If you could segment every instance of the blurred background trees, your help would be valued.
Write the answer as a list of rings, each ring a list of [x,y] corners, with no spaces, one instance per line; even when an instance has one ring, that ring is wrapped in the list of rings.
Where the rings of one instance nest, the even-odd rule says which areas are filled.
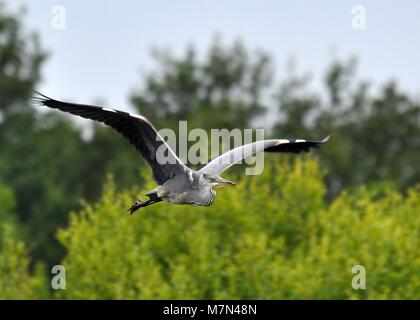
[[[177,127],[179,119],[187,119],[193,126],[209,130],[213,128],[246,128],[251,127],[253,120],[264,113],[268,107],[262,101],[267,88],[271,83],[272,78],[271,69],[271,59],[268,53],[251,51],[238,41],[229,46],[223,45],[220,38],[216,37],[213,44],[204,59],[198,60],[195,47],[188,47],[183,57],[175,57],[166,52],[159,50],[154,50],[154,57],[158,63],[157,70],[146,77],[144,86],[137,92],[132,92],[131,99],[134,106],[151,120],[163,127]]]
[[[121,192],[109,181],[100,200],[92,205],[86,205],[81,212],[71,215],[69,228],[59,232],[59,237],[69,252],[63,262],[68,274],[67,281],[72,284],[62,294],[61,298],[80,299],[317,299],[399,299],[419,297],[418,257],[417,250],[420,221],[420,189],[412,189],[404,196],[391,190],[378,200],[377,191],[360,187],[353,196],[343,191],[331,204],[325,201],[326,190],[318,162],[307,157],[291,164],[286,160],[271,155],[264,174],[252,178],[244,177],[235,188],[221,189],[214,204],[206,208],[183,206],[169,206],[163,203],[148,207],[141,214],[141,218],[122,214],[139,191]],[[367,269],[367,290],[352,290],[352,266],[361,264]],[[144,192],[154,183],[149,181]]]
[[[295,157],[266,158],[284,166],[273,166],[285,184],[280,186],[278,180],[269,182],[266,175],[243,180],[236,190],[222,191],[227,200],[220,196],[212,209],[165,206],[165,213],[160,212],[164,203],[142,213],[142,222],[123,214],[135,195],[131,192],[116,194],[110,186],[100,199],[106,174],[113,175],[117,191],[144,187],[149,169],[132,147],[110,129],[91,123],[91,137],[85,138],[73,119],[57,112],[39,112],[31,106],[29,98],[40,83],[43,63],[48,57],[37,36],[22,29],[22,15],[7,12],[0,1],[0,222],[2,226],[0,251],[0,289],[20,285],[1,282],[19,266],[31,284],[33,269],[40,262],[48,266],[59,263],[67,253],[66,263],[78,274],[89,272],[78,260],[87,258],[109,266],[96,285],[104,289],[117,279],[122,282],[125,276],[115,267],[118,259],[113,254],[122,248],[125,256],[121,270],[127,270],[126,281],[146,281],[140,286],[111,288],[107,297],[120,297],[126,291],[128,297],[187,297],[181,294],[210,298],[269,297],[302,298],[317,295],[336,298],[354,298],[347,288],[340,291],[347,269],[341,269],[329,276],[324,268],[334,265],[339,269],[360,259],[379,264],[383,274],[377,277],[378,293],[367,293],[366,297],[408,297],[420,294],[405,282],[415,282],[408,271],[420,264],[414,257],[411,244],[418,244],[418,192],[412,190],[420,179],[420,105],[418,99],[399,88],[396,82],[386,82],[379,91],[373,93],[369,82],[357,78],[357,59],[332,61],[323,76],[323,90],[313,90],[309,76],[291,72],[279,83],[272,71],[274,62],[269,53],[250,49],[239,41],[227,45],[217,37],[206,55],[199,57],[194,46],[189,46],[180,57],[161,50],[155,50],[156,67],[129,93],[132,107],[152,120],[158,128],[178,128],[178,120],[188,120],[189,128],[250,128],[264,126],[267,137],[319,139],[329,133],[334,137],[316,156],[327,173],[321,176],[315,162],[293,164]],[[307,280],[308,272],[316,273],[328,283],[313,282],[314,289],[287,287],[283,272],[296,282]],[[266,192],[254,194],[251,203],[244,203],[243,193],[257,183],[268,186]],[[80,217],[74,216],[69,228],[61,234],[59,243],[56,236],[58,228],[67,228],[70,211],[81,210],[81,200],[95,204],[84,206]],[[95,286],[86,279],[66,297],[80,297]],[[354,253],[351,258],[338,257],[340,250]],[[278,191],[280,200],[264,198]],[[299,170],[309,170],[308,178],[299,176]],[[100,245],[100,251],[95,256],[89,249]],[[156,268],[153,274],[143,274],[147,267]],[[35,284],[30,285],[26,296],[36,291]],[[312,265],[320,265],[319,270],[305,270]],[[159,229],[159,236],[152,237],[149,232]],[[367,248],[360,248],[361,242],[368,242]],[[137,273],[133,270],[138,263],[141,270]],[[156,282],[162,282],[161,288],[154,288]],[[287,289],[276,291],[279,284]],[[283,269],[286,257],[291,259]],[[369,255],[381,260],[372,261]],[[229,210],[220,210],[225,204]],[[106,251],[110,258],[101,255]]]
[[[48,297],[48,287],[45,277],[45,273],[40,264],[34,272],[30,272],[29,267],[30,261],[27,248],[22,240],[15,214],[15,202],[12,191],[6,186],[0,183],[0,255],[0,299],[39,299]]]

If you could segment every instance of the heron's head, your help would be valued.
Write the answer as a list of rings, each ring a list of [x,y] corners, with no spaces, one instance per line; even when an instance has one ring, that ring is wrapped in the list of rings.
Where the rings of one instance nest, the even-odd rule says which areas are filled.
[[[219,176],[208,176],[206,177],[209,181],[210,186],[213,188],[221,186],[235,185],[235,183],[227,179],[225,179]]]

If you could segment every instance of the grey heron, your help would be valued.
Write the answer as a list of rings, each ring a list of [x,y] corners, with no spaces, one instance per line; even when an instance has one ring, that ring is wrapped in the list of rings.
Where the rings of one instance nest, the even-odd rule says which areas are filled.
[[[330,135],[320,141],[313,141],[301,139],[292,140],[288,139],[275,139],[258,141],[238,147],[226,152],[212,160],[199,170],[193,170],[184,164],[167,144],[149,120],[142,116],[103,107],[65,102],[53,99],[37,92],[33,99],[35,103],[85,118],[101,122],[113,128],[125,137],[142,155],[151,167],[154,180],[159,186],[146,194],[149,200],[143,201],[137,200],[128,210],[132,214],[139,209],[161,201],[177,204],[185,204],[201,206],[208,206],[212,204],[216,195],[214,188],[220,186],[236,184],[219,176],[226,170],[234,164],[257,152],[289,152],[294,153],[307,152],[312,148],[316,148],[330,140]],[[166,162],[159,161],[157,154],[159,148],[166,151]]]

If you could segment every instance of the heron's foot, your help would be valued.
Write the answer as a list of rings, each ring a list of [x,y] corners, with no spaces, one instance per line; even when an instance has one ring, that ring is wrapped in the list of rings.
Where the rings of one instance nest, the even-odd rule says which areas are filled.
[[[147,201],[144,201],[138,200],[127,210],[129,211],[131,215],[136,211],[142,207],[144,206]]]
[[[157,197],[152,197],[154,198],[149,198],[149,199],[145,201],[138,200],[127,210],[132,214],[139,209],[143,207],[145,207],[158,202],[162,201],[162,199]]]

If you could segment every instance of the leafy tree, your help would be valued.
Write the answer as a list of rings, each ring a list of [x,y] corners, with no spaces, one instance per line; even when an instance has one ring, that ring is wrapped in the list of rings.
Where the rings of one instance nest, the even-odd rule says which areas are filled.
[[[46,298],[48,294],[48,289],[46,289],[46,283],[40,268],[37,269],[36,275],[32,275],[29,271],[29,259],[23,242],[19,240],[17,223],[13,216],[14,204],[13,195],[9,189],[0,184],[0,216],[1,220],[0,229],[0,299],[25,299]]]
[[[276,135],[292,137],[314,136],[316,132],[331,132],[334,136],[326,149],[321,154],[321,160],[329,169],[329,195],[335,195],[345,187],[353,187],[361,184],[392,185],[404,189],[415,184],[420,178],[420,172],[417,164],[420,158],[420,141],[417,137],[420,133],[420,102],[400,90],[395,82],[386,83],[378,95],[372,95],[369,90],[370,83],[355,79],[356,61],[352,59],[347,62],[334,61],[327,71],[324,82],[327,96],[323,97],[321,93],[310,91],[308,79],[294,74],[281,85],[278,96],[279,119],[274,128]]]
[[[93,140],[82,140],[81,132],[70,118],[56,112],[38,114],[31,106],[29,99],[40,79],[40,70],[46,55],[40,47],[37,35],[25,32],[22,27],[22,16],[14,13],[8,13],[1,1],[0,17],[0,177],[12,189],[16,199],[16,213],[22,226],[24,237],[36,260],[44,260],[49,266],[58,263],[64,251],[55,238],[56,229],[66,224],[69,211],[80,208],[80,199],[95,200],[100,194],[100,187],[107,172],[119,172],[118,181],[125,187],[137,177],[137,160],[141,158],[114,133],[104,134],[102,128],[95,126]],[[106,157],[115,151],[116,155]]]
[[[130,217],[125,210],[135,196],[134,192],[117,193],[112,182],[108,182],[101,200],[93,205],[86,204],[82,211],[71,215],[70,226],[59,233],[59,239],[69,251],[63,263],[67,271],[69,288],[62,294],[64,298],[103,299],[187,299],[200,298],[213,299],[298,298],[415,299],[420,297],[418,272],[420,263],[417,257],[420,200],[420,189],[411,189],[405,197],[391,190],[382,195],[373,190],[363,188],[351,194],[344,193],[329,205],[324,199],[326,190],[318,163],[310,158],[298,160],[293,164],[272,157],[263,175],[245,179],[233,188],[221,189],[214,205],[204,208],[171,205],[163,203],[148,207],[138,214]],[[354,265],[363,265],[367,271],[366,290],[354,290],[351,285],[353,275],[351,270]]]
[[[0,118],[4,118],[9,114],[24,109],[28,111],[26,107],[26,101],[32,94],[33,87],[40,80],[40,68],[42,63],[46,57],[45,53],[41,50],[38,38],[35,33],[29,34],[23,32],[20,21],[21,17],[7,12],[3,1],[0,1],[0,93]]]
[[[0,176],[13,188],[17,201],[17,212],[23,224],[27,239],[36,260],[44,260],[50,265],[57,263],[65,251],[56,241],[54,236],[56,229],[66,225],[68,211],[80,208],[80,200],[92,201],[98,198],[103,180],[107,173],[114,173],[117,185],[121,188],[137,185],[141,181],[138,175],[138,170],[147,166],[140,156],[112,130],[96,125],[92,126],[92,139],[82,139],[80,131],[68,118],[56,113],[36,114],[26,101],[29,94],[39,80],[39,68],[45,56],[37,46],[37,60],[24,55],[36,54],[25,50],[13,53],[23,61],[28,62],[33,73],[22,71],[16,74],[30,74],[31,82],[21,79],[27,86],[25,90],[12,95],[8,87],[2,89],[14,98],[13,107],[3,107],[4,120],[0,125]],[[156,122],[165,126],[176,126],[175,119],[185,117],[198,125],[209,119],[209,111],[219,114],[217,118],[211,117],[213,123],[208,123],[207,128],[216,127],[216,123],[229,127],[246,125],[257,115],[262,113],[264,109],[260,97],[264,86],[268,85],[269,77],[268,67],[269,59],[263,53],[252,59],[244,46],[238,43],[231,48],[225,48],[216,41],[206,61],[202,63],[196,62],[192,48],[184,60],[160,56],[163,75],[163,83],[159,84],[158,75],[151,75],[143,92],[134,95],[133,100],[139,108],[154,120],[159,116],[167,120]],[[31,43],[22,32],[18,32],[12,41],[22,43],[22,47]],[[7,30],[15,28],[20,31],[20,25],[18,17],[7,19]],[[169,102],[156,108],[153,104],[158,103],[161,99]],[[229,119],[221,113],[229,110],[231,115]],[[164,97],[160,97],[158,87],[165,90],[161,93]],[[10,44],[11,40],[6,45],[14,48],[19,46]],[[2,82],[9,83],[9,77]],[[191,101],[184,105],[184,101]]]
[[[238,41],[228,46],[216,38],[207,54],[200,56],[194,47],[188,48],[183,56],[177,57],[165,51],[155,51],[156,67],[131,94],[132,105],[141,113],[150,118],[158,128],[176,128],[178,120],[188,120],[189,128],[242,128],[253,127],[256,119],[261,119],[267,109],[277,108],[279,112],[273,129],[268,122],[266,129],[271,129],[273,136],[297,138],[304,137],[319,138],[328,133],[334,134],[332,140],[320,154],[321,163],[329,170],[326,179],[328,183],[327,193],[331,200],[342,190],[356,188],[363,183],[385,194],[390,187],[405,190],[420,181],[419,160],[420,103],[392,82],[386,83],[378,94],[372,94],[369,83],[356,78],[356,63],[354,59],[347,62],[335,61],[326,72],[323,91],[310,90],[309,78],[293,75],[279,84],[275,102],[269,99],[273,94],[272,59],[266,52],[250,50]],[[66,250],[55,239],[56,229],[67,225],[69,210],[80,210],[80,201],[94,202],[100,195],[100,187],[108,173],[113,174],[118,189],[125,189],[145,183],[136,172],[148,167],[135,150],[109,129],[94,125],[91,139],[83,139],[80,131],[69,118],[57,113],[38,114],[29,105],[28,99],[39,82],[42,64],[47,55],[41,47],[37,36],[23,30],[21,22],[23,16],[7,12],[0,1],[0,178],[11,189],[16,201],[15,214],[23,236],[36,261],[43,260],[49,265],[59,262]]]
[[[188,119],[193,126],[206,129],[217,128],[244,128],[249,127],[253,120],[264,113],[266,108],[263,101],[265,91],[271,82],[271,59],[265,52],[257,52],[253,53],[238,41],[231,46],[224,46],[219,38],[216,38],[204,59],[199,60],[195,48],[190,46],[183,57],[177,58],[163,51],[155,51],[154,55],[160,66],[152,73],[147,76],[145,86],[132,94],[131,99],[134,106],[142,113],[158,124],[168,127],[176,127],[180,119]]]

